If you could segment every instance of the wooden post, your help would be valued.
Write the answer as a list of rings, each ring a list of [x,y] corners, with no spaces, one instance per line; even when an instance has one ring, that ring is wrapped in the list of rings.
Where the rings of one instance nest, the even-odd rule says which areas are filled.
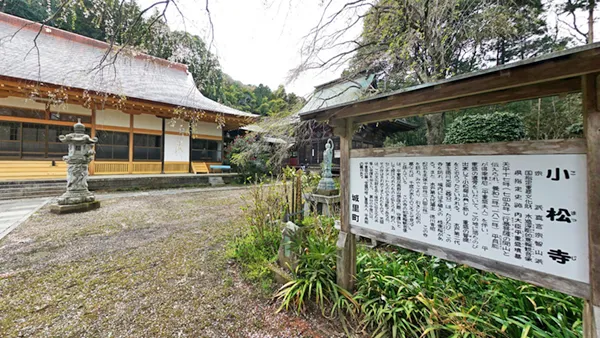
[[[162,125],[161,144],[161,174],[165,174],[165,134],[166,124],[165,117],[162,117]]]
[[[583,328],[585,338],[600,338],[600,111],[598,107],[597,80],[597,74],[589,74],[582,76],[583,108],[584,120],[584,130],[587,146],[587,168],[588,190],[588,228],[590,280],[590,288],[591,292],[590,299],[585,301],[584,309]]]
[[[90,137],[92,138],[96,137],[96,108],[95,103],[96,102],[92,101],[91,106],[91,126]],[[94,175],[95,171],[95,165],[94,163],[95,159],[95,155],[94,158],[91,162],[88,169],[90,175]]]
[[[133,132],[134,128],[134,115],[130,113],[130,118],[129,139],[129,158],[128,173],[131,174],[133,173],[133,152],[134,142],[133,138],[134,136]]]
[[[303,209],[303,205],[302,184],[302,180],[303,172],[301,169],[297,171],[296,180],[295,185],[296,183],[296,192],[295,201],[296,207],[294,211],[297,222],[303,219],[303,212],[300,211]]]
[[[189,155],[188,153],[189,159],[188,172],[191,173],[193,173],[194,172],[193,167],[192,157],[193,151],[192,153],[193,134],[193,130],[192,123],[190,120],[188,129],[189,135],[188,144],[189,142]]]
[[[349,204],[350,198],[350,152],[352,144],[353,128],[353,124],[352,119],[346,119],[343,127],[334,127],[335,134],[340,136],[340,214],[341,228],[337,244],[337,262],[336,266],[337,278],[337,284],[347,290],[352,291],[354,288],[356,269],[356,241],[355,236],[351,233],[350,224]]]

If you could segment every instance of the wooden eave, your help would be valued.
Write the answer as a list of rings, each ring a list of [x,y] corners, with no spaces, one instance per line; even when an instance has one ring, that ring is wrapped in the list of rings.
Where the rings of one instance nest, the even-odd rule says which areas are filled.
[[[600,71],[600,43],[583,46],[477,72],[454,77],[443,81],[417,86],[363,100],[300,114],[302,120],[315,119],[321,121],[329,121],[333,126],[340,123],[336,121],[352,118],[353,122],[361,124],[400,118],[509,102],[579,92],[582,88],[580,76]]]
[[[47,98],[54,93],[59,92],[67,97],[66,103],[80,105],[91,108],[92,102],[97,109],[104,108],[108,108],[117,109],[129,114],[137,115],[142,114],[150,114],[158,117],[173,118],[178,117],[175,111],[184,107],[180,107],[168,104],[130,97],[123,98],[114,94],[91,92],[86,92],[82,89],[62,86],[8,77],[4,76],[0,76],[0,98],[5,98],[10,96],[30,98],[33,91],[37,92],[36,97],[43,98]],[[256,121],[257,117],[236,116],[208,111],[202,111],[198,120],[209,122],[224,122],[226,130],[239,128],[239,127]],[[191,111],[199,111],[196,109],[188,108]]]

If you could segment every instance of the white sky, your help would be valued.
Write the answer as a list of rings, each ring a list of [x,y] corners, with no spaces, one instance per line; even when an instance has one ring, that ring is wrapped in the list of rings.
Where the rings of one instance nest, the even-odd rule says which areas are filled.
[[[309,95],[315,86],[339,77],[341,70],[337,72],[330,71],[322,73],[318,72],[307,73],[292,83],[286,83],[288,72],[300,63],[300,51],[302,39],[319,21],[323,8],[320,0],[209,0],[209,6],[214,26],[214,44],[212,50],[218,57],[223,71],[234,79],[246,84],[257,85],[262,83],[275,90],[279,84],[285,85],[287,91],[302,95]],[[185,28],[181,22],[181,16],[174,8],[170,8],[167,14],[169,26],[173,29],[185,30],[205,38],[208,44],[210,40],[208,20],[205,9],[205,0],[177,0],[185,18]],[[151,0],[137,0],[145,8],[155,2]],[[344,3],[343,0],[333,2]]]
[[[214,43],[212,50],[218,57],[223,71],[234,79],[246,84],[257,85],[262,83],[275,90],[279,84],[284,84],[287,91],[306,96],[312,92],[314,86],[338,78],[341,71],[308,72],[292,83],[286,83],[288,72],[300,63],[300,50],[302,39],[318,22],[323,11],[323,3],[328,0],[208,0],[214,27]],[[210,39],[209,26],[205,8],[207,0],[177,0],[185,19],[185,27],[178,11],[171,7],[167,13],[168,23],[172,29],[184,30],[202,37],[209,43]],[[143,8],[148,6],[157,0],[137,0]],[[331,8],[338,8],[347,0],[334,0]],[[552,27],[556,24],[556,16],[549,12],[549,22]],[[585,24],[586,16],[579,20],[583,31],[587,30]],[[351,34],[359,34],[363,25],[357,25]],[[557,0],[545,0],[546,5]],[[600,27],[597,23],[595,31]],[[561,26],[561,31],[567,29]]]

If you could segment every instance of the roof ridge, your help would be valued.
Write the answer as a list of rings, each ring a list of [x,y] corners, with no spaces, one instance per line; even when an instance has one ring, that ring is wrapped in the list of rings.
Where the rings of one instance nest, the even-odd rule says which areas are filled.
[[[112,47],[109,43],[91,38],[83,35],[71,32],[48,25],[42,25],[47,28],[41,30],[41,34],[49,35],[70,41],[102,49],[115,48],[128,48],[127,46],[113,45]],[[2,12],[0,12],[0,21],[10,25],[19,27],[19,30],[26,29],[36,31],[40,30],[42,24]],[[173,68],[187,72],[189,68],[184,64],[160,58],[140,52],[137,52],[131,56],[135,58],[143,60],[148,60],[156,63],[162,66]]]

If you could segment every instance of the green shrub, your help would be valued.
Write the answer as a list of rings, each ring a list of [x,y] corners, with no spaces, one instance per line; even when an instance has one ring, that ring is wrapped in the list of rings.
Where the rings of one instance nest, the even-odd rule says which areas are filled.
[[[578,121],[570,125],[566,128],[566,132],[569,136],[574,137],[583,137],[584,133],[583,119],[581,117]]]
[[[261,182],[252,186],[244,196],[244,203],[243,207],[245,223],[247,227],[240,236],[231,243],[228,252],[229,257],[234,259],[241,265],[244,276],[252,281],[261,283],[265,291],[269,291],[272,281],[269,264],[276,262],[281,236],[281,221],[287,209],[288,203],[283,192],[288,186],[268,185]]]
[[[357,261],[356,290],[353,294],[336,285],[336,241],[339,233],[334,227],[334,219],[317,216],[305,218],[292,240],[291,250],[298,256],[298,264],[292,274],[293,280],[281,287],[275,296],[281,302],[279,309],[300,312],[315,306],[320,309],[323,315],[346,323],[347,316],[358,319],[361,327],[357,327],[379,337],[499,337],[573,338],[582,336],[582,300],[529,284],[406,250],[389,247],[359,250]],[[249,198],[246,213],[249,226],[247,234],[235,241],[232,247],[232,256],[240,263],[247,278],[261,283],[268,290],[271,284],[269,265],[275,262],[281,237],[276,215],[286,207],[275,187],[258,185]]]
[[[271,272],[267,264],[272,263],[277,259],[277,254],[281,237],[280,229],[276,227],[272,227],[264,231],[262,237],[254,232],[250,232],[234,240],[230,247],[229,256],[237,261],[241,266],[244,277],[251,281],[259,282],[265,286],[269,286],[271,281]]]
[[[464,265],[459,265],[435,258],[404,250],[381,252],[369,250],[360,252],[358,259],[356,300],[361,304],[363,314],[362,323],[375,334],[407,337],[552,337],[581,337],[582,300],[490,273],[482,272]]]
[[[520,140],[524,138],[526,134],[525,126],[521,117],[517,114],[506,112],[495,112],[495,113],[471,115],[464,115],[456,118],[447,130],[444,142],[446,144],[481,143],[511,141]]]
[[[336,252],[335,241],[338,232],[334,228],[334,219],[320,216],[318,218],[306,218],[303,225],[296,233],[292,242],[292,249],[298,256],[298,264],[293,274],[294,279],[282,286],[276,296],[281,302],[279,310],[294,310],[298,313],[303,312],[309,302],[313,302],[321,311],[324,316],[332,318],[338,315],[347,315],[355,316],[358,312],[359,306],[348,291],[336,285]]]
[[[263,142],[258,141],[258,136],[252,133],[246,135],[236,137],[225,149],[225,163],[231,164],[236,172],[240,174],[240,179],[242,183],[248,183],[253,181],[258,177],[262,177],[273,172],[275,168],[270,160],[273,149]]]

